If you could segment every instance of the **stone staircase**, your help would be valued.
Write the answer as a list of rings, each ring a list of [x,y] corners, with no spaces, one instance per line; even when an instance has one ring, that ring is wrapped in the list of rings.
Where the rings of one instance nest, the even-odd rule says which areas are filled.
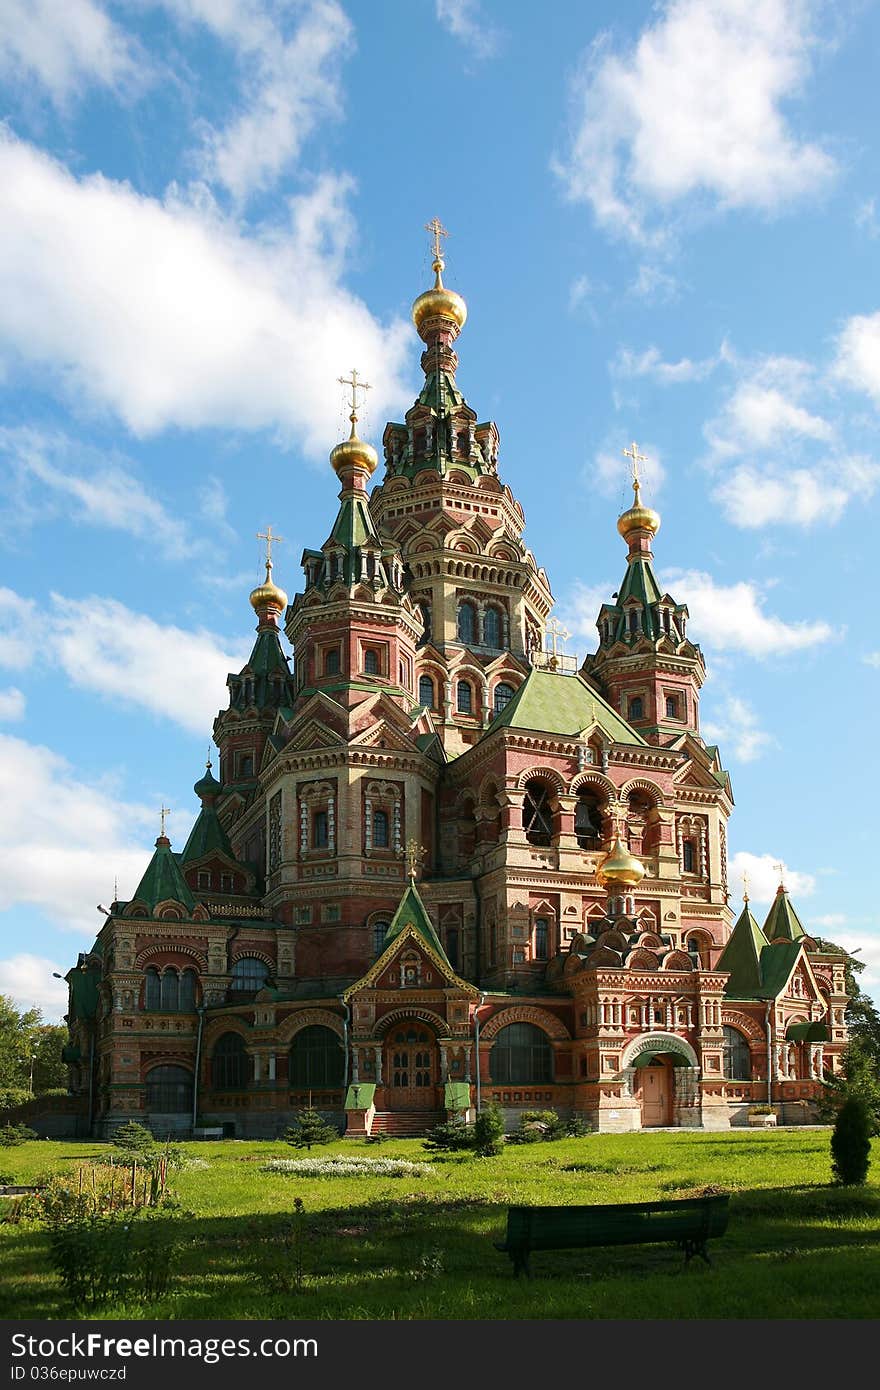
[[[425,1136],[431,1128],[445,1121],[445,1111],[404,1111],[378,1112],[374,1115],[371,1131],[372,1136],[379,1133],[392,1137],[404,1138]]]

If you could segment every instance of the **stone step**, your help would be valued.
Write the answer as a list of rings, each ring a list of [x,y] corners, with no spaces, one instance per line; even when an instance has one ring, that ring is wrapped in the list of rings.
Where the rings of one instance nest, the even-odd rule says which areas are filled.
[[[393,1137],[420,1137],[426,1135],[430,1129],[443,1122],[445,1116],[444,1112],[400,1111],[375,1113],[370,1133],[381,1133]]]

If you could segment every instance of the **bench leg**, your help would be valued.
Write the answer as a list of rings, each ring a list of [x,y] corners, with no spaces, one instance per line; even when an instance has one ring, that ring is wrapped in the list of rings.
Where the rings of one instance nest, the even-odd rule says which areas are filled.
[[[686,1267],[693,1255],[698,1255],[703,1259],[705,1263],[711,1267],[711,1261],[708,1254],[705,1241],[693,1240],[684,1240],[681,1243],[685,1256],[685,1263]]]
[[[529,1262],[529,1251],[518,1250],[510,1253],[514,1266],[514,1273],[517,1279],[523,1270],[528,1278],[532,1277]]]

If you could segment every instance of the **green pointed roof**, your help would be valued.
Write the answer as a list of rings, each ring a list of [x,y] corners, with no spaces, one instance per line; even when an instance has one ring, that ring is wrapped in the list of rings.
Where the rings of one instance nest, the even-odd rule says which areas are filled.
[[[331,532],[331,539],[350,551],[369,542],[380,543],[368,506],[368,495],[364,492],[344,495]]]
[[[803,949],[799,942],[781,941],[769,944],[761,953],[761,967],[763,983],[762,998],[776,998],[782,991]]]
[[[424,904],[413,881],[410,881],[385,935],[383,946],[383,952],[399,936],[406,926],[411,925],[425,940],[451,971],[452,969],[442,945],[437,935]]]
[[[773,903],[764,924],[764,935],[769,942],[779,939],[791,942],[800,940],[807,935],[783,885],[780,885]]]
[[[251,703],[260,709],[272,706],[278,707],[293,703],[296,695],[288,663],[281,646],[278,630],[273,624],[260,624],[255,643],[247,663],[240,673],[232,673],[226,678],[231,690],[230,707],[242,708]],[[246,701],[245,680],[253,679],[253,701]]]
[[[488,732],[504,727],[529,729],[576,738],[595,723],[614,742],[646,747],[645,740],[579,675],[571,676],[533,669],[509,702],[490,724]]]
[[[193,826],[179,861],[182,867],[211,854],[218,854],[230,859],[235,859],[226,833],[213,806],[203,806]]]
[[[142,901],[153,909],[160,902],[168,900],[179,902],[191,910],[195,907],[195,901],[181,870],[177,857],[171,850],[168,837],[160,835],[156,842],[155,851],[132,900]]]
[[[716,967],[720,971],[730,971],[730,978],[725,988],[725,993],[739,997],[761,997],[763,982],[761,965],[762,953],[768,946],[768,941],[746,903],[733,929]]]

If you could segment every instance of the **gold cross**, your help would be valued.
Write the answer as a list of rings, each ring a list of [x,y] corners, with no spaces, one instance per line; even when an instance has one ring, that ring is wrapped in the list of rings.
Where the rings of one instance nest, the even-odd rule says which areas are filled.
[[[256,538],[262,540],[266,540],[266,565],[270,570],[272,567],[272,545],[283,542],[284,538],[278,535],[273,535],[271,525],[268,525],[265,533],[257,533]]]
[[[350,378],[337,378],[338,382],[344,386],[350,386],[352,392],[350,404],[351,410],[350,419],[353,427],[357,421],[359,405],[356,394],[359,390],[365,392],[372,388],[370,384],[358,379],[357,369],[352,367]]]
[[[630,449],[622,449],[622,454],[631,460],[631,466],[633,482],[633,486],[637,499],[641,485],[639,477],[639,463],[648,461],[646,456],[640,453],[637,444],[633,440]]]
[[[415,838],[411,838],[407,843],[406,850],[406,856],[408,864],[408,872],[411,882],[415,881],[416,873],[420,862],[425,852],[424,847],[420,845]]]
[[[162,805],[160,809],[161,827],[161,836],[165,837],[166,832],[165,819],[167,814],[170,814],[170,809]]]
[[[742,874],[743,890],[743,900],[744,904],[748,904],[749,900],[748,889],[748,873],[744,870]]]
[[[443,259],[441,237],[448,237],[449,233],[442,225],[436,215],[424,228],[432,234],[433,244],[433,253],[435,261]]]
[[[781,862],[776,862],[773,867],[775,868],[779,875],[780,887],[784,887],[784,871],[785,865]]]
[[[560,639],[563,644],[570,638],[571,634],[559,621],[555,616],[547,624],[547,628],[552,640],[553,657],[557,658],[557,643]]]

